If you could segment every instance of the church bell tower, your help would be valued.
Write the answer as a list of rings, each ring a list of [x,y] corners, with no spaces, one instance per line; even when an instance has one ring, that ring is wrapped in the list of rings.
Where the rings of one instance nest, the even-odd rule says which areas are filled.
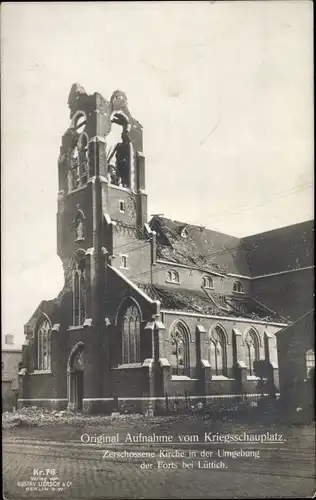
[[[133,118],[129,110],[126,95],[121,91],[115,91],[108,103],[99,93],[89,94],[78,84],[73,84],[69,93],[70,124],[63,136],[58,163],[58,175],[57,252],[62,261],[65,277],[65,284],[72,288],[73,303],[73,317],[69,320],[72,328],[82,329],[83,334],[86,338],[84,354],[85,360],[85,382],[84,392],[90,401],[98,398],[101,392],[100,379],[106,380],[108,376],[109,359],[100,358],[100,345],[105,344],[103,352],[108,353],[106,328],[104,323],[106,314],[105,308],[107,291],[107,266],[115,251],[115,228],[121,224],[137,231],[142,229],[147,221],[147,196],[145,192],[145,170],[141,124]]]

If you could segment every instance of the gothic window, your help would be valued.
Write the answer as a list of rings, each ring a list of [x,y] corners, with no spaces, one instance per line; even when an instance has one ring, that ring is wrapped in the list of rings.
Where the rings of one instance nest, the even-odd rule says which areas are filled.
[[[83,325],[86,318],[86,278],[85,259],[81,258],[76,260],[74,264],[73,271],[73,325],[78,326]]]
[[[107,137],[107,158],[109,173],[109,181],[113,184],[125,187],[130,187],[131,156],[131,142],[128,130],[128,124],[125,118],[120,114],[116,114],[112,120],[111,131]]]
[[[78,144],[78,167],[79,185],[80,187],[86,184],[87,183],[88,175],[88,138],[86,134],[82,133],[79,139]]]
[[[249,375],[254,375],[254,363],[255,361],[259,361],[259,345],[258,338],[255,331],[251,329],[248,333],[246,337],[245,343],[246,351],[246,363],[248,374]]]
[[[81,134],[83,131],[85,127],[87,120],[85,115],[83,112],[79,112],[76,116],[74,123],[74,128],[78,134]]]
[[[315,353],[313,349],[308,349],[305,354],[306,368],[306,374],[308,378],[310,372],[314,367],[315,369]]]
[[[210,340],[209,351],[209,361],[211,366],[212,374],[217,375],[222,375],[226,376],[227,372],[226,346],[226,340],[225,335],[223,331],[220,327],[216,327],[213,331],[209,339]]]
[[[35,337],[37,353],[37,362],[36,366],[38,370],[42,370],[42,371],[51,369],[51,324],[48,318],[43,315],[40,319],[35,332]]]
[[[171,362],[172,369],[172,373],[175,375],[185,375],[189,376],[189,342],[187,329],[185,327],[182,323],[178,323],[173,329],[171,333],[171,345],[172,363]]]
[[[239,281],[235,281],[233,285],[233,292],[242,293],[244,293],[244,289],[242,283]]]
[[[140,318],[140,312],[137,306],[134,304],[127,308],[123,317],[121,326],[122,332],[122,358],[124,364],[136,363],[140,362],[140,327],[141,323]]]
[[[78,189],[80,180],[79,163],[79,153],[77,145],[76,145],[72,151],[71,158],[70,182],[70,190]]]
[[[172,283],[179,283],[179,275],[177,271],[172,270],[167,272],[167,282]]]
[[[212,289],[213,287],[213,281],[211,277],[207,276],[205,276],[202,281],[202,285],[204,288],[208,288]]]
[[[74,136],[70,158],[70,168],[68,176],[69,191],[76,189],[83,186],[87,183],[88,177],[88,137],[86,133],[81,133],[78,140],[78,134]],[[78,127],[77,131],[82,127]]]

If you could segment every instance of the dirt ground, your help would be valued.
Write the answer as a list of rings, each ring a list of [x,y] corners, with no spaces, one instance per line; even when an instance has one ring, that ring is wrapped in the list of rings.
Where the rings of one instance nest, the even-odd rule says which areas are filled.
[[[250,423],[214,422],[209,418],[195,415],[190,417],[182,416],[148,418],[140,416],[125,416],[113,419],[109,417],[88,417],[80,416],[69,422],[65,415],[49,425],[32,426],[26,423],[3,429],[3,483],[6,500],[14,500],[28,498],[32,500],[53,499],[95,500],[116,498],[279,498],[312,497],[315,491],[315,429],[313,424],[290,426],[270,424]],[[209,442],[207,436],[227,436],[231,434],[242,436],[259,435],[282,436],[282,441],[266,442]],[[140,432],[144,436],[172,436],[172,443],[138,443],[124,442],[127,435],[138,436]],[[93,443],[82,443],[81,435],[96,436],[104,435],[109,439],[119,437],[119,442]],[[136,453],[153,452],[152,458],[140,458]],[[51,470],[55,471],[55,482],[47,482],[52,476]],[[46,478],[36,476],[37,471],[42,471]],[[227,451],[231,456],[221,458]],[[232,452],[238,455],[233,458]]]

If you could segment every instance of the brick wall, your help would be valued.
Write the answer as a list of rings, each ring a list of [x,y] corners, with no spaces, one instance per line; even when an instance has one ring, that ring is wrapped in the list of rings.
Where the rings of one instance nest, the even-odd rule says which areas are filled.
[[[231,294],[237,296],[235,297],[243,296],[243,294],[233,294],[233,283],[238,280],[242,282],[246,295],[250,290],[250,280],[247,280],[239,278],[235,278],[228,276],[223,277],[212,274],[208,274],[202,271],[182,267],[170,264],[157,263],[154,267],[153,278],[154,276],[153,283],[162,286],[170,286],[170,289],[174,289],[183,288],[189,290],[202,290],[202,280],[204,276],[211,276],[213,283],[215,292],[223,294]],[[167,283],[167,271],[173,269],[179,274],[180,285]]]

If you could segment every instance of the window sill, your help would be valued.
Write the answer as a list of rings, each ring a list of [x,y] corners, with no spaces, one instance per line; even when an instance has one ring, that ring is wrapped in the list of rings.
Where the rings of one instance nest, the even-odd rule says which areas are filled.
[[[184,375],[172,375],[171,380],[176,380],[181,381],[179,380],[186,381],[196,381],[199,379],[189,377]]]
[[[120,265],[119,269],[125,270],[129,270],[129,268],[127,267],[121,267]]]
[[[50,370],[34,370],[34,371],[27,374],[32,375],[39,375],[48,374],[52,375],[52,371]]]
[[[70,325],[67,329],[67,331],[70,331],[81,330],[85,328],[85,327],[84,323],[83,325],[71,326]]]
[[[179,285],[180,285],[180,282],[175,282],[166,280],[166,283],[170,284]]]
[[[68,193],[66,194],[72,194],[77,192],[83,189],[88,185],[86,183],[85,185],[78,187],[74,189],[68,190]]]
[[[84,239],[86,238],[77,238],[76,240],[75,238],[75,243],[79,243],[86,240]]]
[[[247,380],[260,380],[260,377],[258,377],[254,375],[247,375]]]
[[[236,379],[232,378],[229,378],[223,375],[212,375],[212,379],[210,380],[215,380],[232,381]]]
[[[113,188],[123,191],[127,191],[127,192],[131,191],[131,188],[120,186],[115,185],[117,184],[111,184],[113,183],[109,182],[109,186],[111,186]]]
[[[233,291],[233,294],[240,295],[245,295],[245,292],[243,291]]]
[[[141,368],[142,367],[142,363],[129,363],[124,364],[121,364],[116,367],[113,367],[112,370],[116,370],[127,369]]]

